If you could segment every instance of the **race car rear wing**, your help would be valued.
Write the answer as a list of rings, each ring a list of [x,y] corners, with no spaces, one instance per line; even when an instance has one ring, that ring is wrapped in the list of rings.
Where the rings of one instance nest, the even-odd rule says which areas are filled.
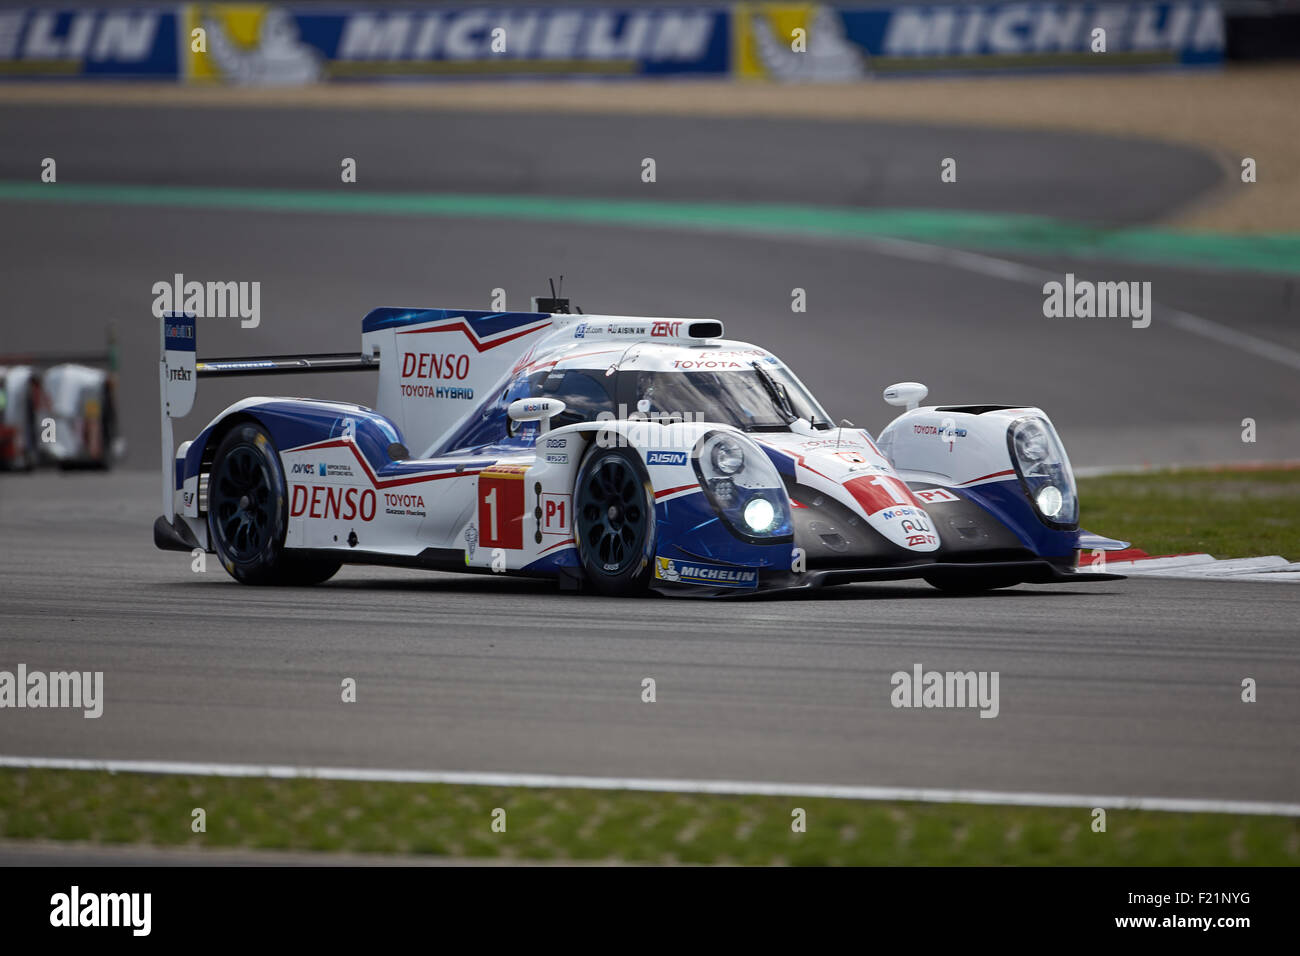
[[[165,313],[160,321],[160,384],[163,482],[163,516],[172,515],[175,477],[173,419],[186,416],[193,408],[198,378],[222,376],[255,376],[358,371],[377,371],[380,365],[378,356],[359,353],[327,353],[275,356],[254,356],[197,360],[197,316],[193,313]]]

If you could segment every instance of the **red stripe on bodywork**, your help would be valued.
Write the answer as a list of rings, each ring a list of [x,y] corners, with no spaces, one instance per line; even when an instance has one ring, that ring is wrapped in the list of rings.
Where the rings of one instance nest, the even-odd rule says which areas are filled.
[[[960,483],[962,485],[966,485],[985,480],[1006,475],[1011,475],[1015,473],[1013,469],[1009,469],[983,476]]]
[[[556,544],[549,546],[538,553],[539,555],[543,555],[556,548],[573,545],[576,543],[572,537]]]
[[[698,483],[692,483],[656,492],[655,497],[658,499],[672,494],[690,489],[699,489]]]
[[[467,323],[462,320],[455,323],[428,328],[404,330],[397,334],[401,335],[456,331],[464,332],[477,351],[481,353],[524,336],[551,326],[550,322],[528,328],[503,337],[485,343],[477,338],[472,329]]]

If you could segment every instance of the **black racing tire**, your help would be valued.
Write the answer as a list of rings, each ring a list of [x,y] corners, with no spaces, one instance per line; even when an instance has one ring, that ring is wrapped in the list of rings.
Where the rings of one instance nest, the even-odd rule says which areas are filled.
[[[341,561],[322,558],[311,558],[295,555],[291,550],[286,556],[278,584],[289,586],[311,586],[322,583],[330,578],[339,571],[342,565]]]
[[[245,421],[228,431],[217,447],[209,475],[208,494],[208,536],[222,564],[235,580],[248,585],[312,585],[326,580],[338,570],[342,562],[301,557],[284,548],[288,511],[288,496],[282,467],[272,440],[261,427]]]
[[[961,594],[976,594],[998,589],[1010,587],[1024,583],[1024,578],[1016,574],[1001,573],[993,571],[985,572],[976,572],[957,574],[929,575],[924,576],[924,580],[933,587],[948,593]]]
[[[645,593],[653,572],[655,549],[655,517],[653,488],[636,452],[626,448],[603,448],[595,446],[580,467],[574,491],[575,512],[574,519],[576,546],[586,582],[597,593],[612,596],[633,596]]]

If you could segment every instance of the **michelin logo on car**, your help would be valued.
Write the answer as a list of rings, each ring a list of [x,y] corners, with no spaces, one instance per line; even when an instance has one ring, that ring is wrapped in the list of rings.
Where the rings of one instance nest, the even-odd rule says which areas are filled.
[[[717,587],[748,588],[756,587],[758,582],[758,570],[703,564],[689,564],[662,557],[656,558],[655,578],[672,583],[700,584]]]

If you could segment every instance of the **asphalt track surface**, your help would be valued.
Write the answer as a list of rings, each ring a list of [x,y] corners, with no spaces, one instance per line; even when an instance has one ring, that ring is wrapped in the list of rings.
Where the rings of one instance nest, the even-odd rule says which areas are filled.
[[[586,312],[719,316],[731,334],[780,352],[834,413],[876,430],[889,418],[879,389],[903,378],[926,381],[937,401],[1035,402],[1053,414],[1077,465],[1297,457],[1300,393],[1294,368],[1155,320],[1143,331],[1110,319],[1052,323],[1041,316],[1042,288],[983,256],[960,261],[879,243],[675,233],[636,227],[0,202],[5,281],[0,351],[93,347],[110,320],[122,339],[122,413],[132,469],[112,475],[3,476],[0,486],[0,666],[105,671],[108,701],[99,721],[64,712],[6,711],[0,723],[0,754],[725,779],[1296,801],[1300,668],[1296,653],[1297,591],[1276,585],[1154,581],[1027,587],[980,598],[949,598],[920,585],[841,587],[813,600],[738,605],[662,600],[620,602],[556,595],[546,583],[350,568],[320,590],[241,590],[215,565],[196,575],[184,556],[155,551],[157,428],[156,330],[150,286],[171,276],[262,281],[262,326],[207,322],[201,355],[355,349],[360,316],[375,305],[487,307],[490,290],[503,286],[518,309],[556,273]],[[866,124],[461,114],[0,107],[0,179],[34,179],[42,157],[58,157],[60,182],[332,189],[342,156],[358,158],[360,189],[822,204],[1025,212],[1112,224],[1142,223],[1205,199],[1223,180],[1215,161],[1191,149],[1115,139]],[[1156,300],[1284,347],[1298,347],[1291,281],[1276,277],[1035,258],[1033,269],[1156,282]],[[927,669],[1000,671],[1001,716],[891,708],[889,675],[919,662]],[[372,400],[369,382],[328,377],[290,380],[308,395]],[[204,385],[196,412],[177,426],[184,438],[247,387]],[[960,189],[938,183],[938,158],[963,156]],[[1242,677],[1260,681],[1259,703],[1239,702]],[[790,314],[791,288],[807,289],[809,313]],[[640,183],[642,157],[657,158],[659,183]],[[1259,444],[1240,443],[1240,420],[1257,419]],[[358,679],[358,703],[338,701],[343,677]],[[658,703],[641,703],[642,678],[657,679]]]
[[[0,514],[7,543],[0,561],[5,661],[43,670],[103,670],[105,711],[97,720],[69,711],[6,710],[0,723],[0,752],[15,755],[847,784],[1290,801],[1300,798],[1300,661],[1295,653],[1300,590],[1282,585],[1141,580],[1020,588],[983,597],[951,598],[922,585],[846,585],[809,600],[725,603],[658,598],[624,601],[558,594],[548,582],[351,568],[320,589],[250,589],[235,584],[214,561],[195,574],[187,556],[154,551],[147,533],[156,495],[147,475],[24,477],[7,483]],[[937,670],[997,670],[1000,674],[1000,716],[982,719],[975,710],[894,709],[890,675],[918,664]],[[1242,678],[1258,680],[1258,703],[1239,701]],[[341,703],[343,678],[357,680],[357,703]],[[657,702],[641,702],[642,679],[656,680]]]

